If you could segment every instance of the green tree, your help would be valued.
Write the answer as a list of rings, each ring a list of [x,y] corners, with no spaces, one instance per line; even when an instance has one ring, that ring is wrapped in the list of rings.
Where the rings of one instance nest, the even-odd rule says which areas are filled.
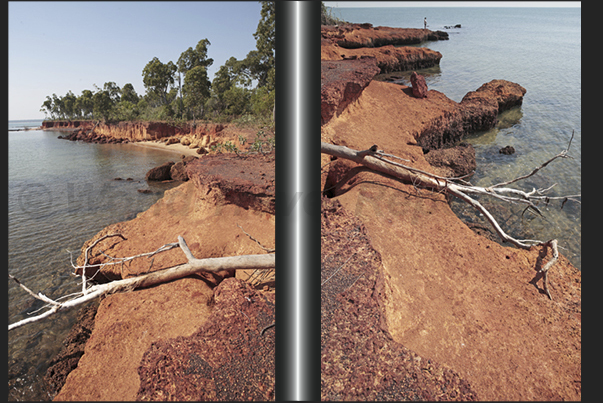
[[[50,96],[46,96],[46,100],[44,101],[40,110],[42,112],[44,112],[46,119],[50,114],[51,119],[54,119],[53,108],[53,101],[51,97]]]
[[[115,107],[114,112],[115,117],[120,121],[127,120],[134,120],[139,117],[139,112],[136,104],[133,103],[127,100],[120,100]]]
[[[184,105],[192,115],[194,121],[196,117],[202,117],[205,104],[210,95],[210,91],[211,83],[208,77],[206,67],[201,65],[197,65],[188,71],[185,76],[182,92],[184,95]]]
[[[212,43],[206,38],[199,41],[194,50],[191,46],[181,54],[177,62],[177,67],[180,91],[180,110],[183,110],[185,106],[189,112],[194,113],[191,108],[203,110],[203,106],[208,95],[211,83],[207,77],[207,68],[213,64],[213,59],[207,57],[208,47]],[[195,69],[193,76],[187,79],[188,73]],[[205,73],[205,78],[201,70],[196,68],[202,68]],[[192,90],[199,91],[199,94],[194,94]],[[184,99],[188,96],[188,100]],[[183,80],[185,88],[183,87]]]
[[[112,100],[108,91],[104,90],[100,90],[93,94],[93,113],[96,118],[101,118],[104,120],[109,120],[113,111],[114,105]]]
[[[161,99],[163,105],[169,105],[170,102],[168,98],[169,91],[174,84],[174,75],[177,69],[176,65],[170,61],[164,65],[156,56],[144,67],[142,74],[143,76],[143,82],[148,93],[149,92],[155,94]]]
[[[230,116],[240,116],[250,111],[250,99],[251,91],[245,88],[234,85],[224,92],[223,96],[223,100],[225,107],[223,114]]]
[[[258,86],[261,87],[267,86],[269,91],[274,90],[275,78],[275,1],[261,1],[262,6],[261,13],[261,18],[258,24],[256,31],[253,35],[256,40],[256,50],[249,52],[246,58],[246,63],[253,77],[258,80]]]
[[[257,80],[257,87],[250,98],[251,109],[255,115],[268,116],[274,107],[275,91],[275,1],[262,1],[261,18],[254,36],[256,40],[256,49],[249,52],[243,62],[245,70],[249,77]]]
[[[76,106],[81,116],[86,117],[84,118],[92,117],[94,107],[93,98],[93,94],[91,90],[85,89],[79,97],[78,96],[76,102]]]
[[[69,90],[67,94],[62,98],[62,104],[64,116],[69,119],[79,117],[79,113],[76,109],[76,105],[77,97]]]
[[[62,97],[58,97],[54,92],[52,95],[52,113],[55,117],[56,118],[64,118],[64,111]]]
[[[120,101],[124,102],[125,101],[129,102],[135,105],[139,102],[139,97],[136,92],[132,84],[127,82],[121,90],[120,95]]]
[[[116,104],[120,101],[121,97],[121,90],[119,86],[114,82],[106,82],[103,87],[103,90],[106,91],[110,98],[113,103],[114,104]]]
[[[275,101],[275,90],[270,91],[265,87],[259,87],[254,89],[250,97],[251,111],[256,116],[268,117],[272,114]]]
[[[206,38],[199,41],[194,50],[191,46],[181,54],[177,62],[178,73],[186,74],[186,72],[197,66],[210,67],[213,63],[213,59],[207,57],[208,50],[208,46],[211,45],[210,41]]]
[[[230,90],[235,87],[248,85],[250,82],[244,72],[244,63],[238,60],[233,56],[226,61],[224,65],[220,67],[218,71],[215,75],[211,85],[212,95],[216,100],[213,104],[214,109],[219,113],[226,111],[228,109],[232,112],[233,108],[229,109],[229,108],[233,102],[238,104],[240,100],[236,100],[233,95],[237,90]]]

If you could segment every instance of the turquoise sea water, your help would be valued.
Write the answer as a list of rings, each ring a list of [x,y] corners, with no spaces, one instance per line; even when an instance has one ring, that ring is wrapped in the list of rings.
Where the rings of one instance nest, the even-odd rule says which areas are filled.
[[[176,153],[145,148],[130,144],[90,144],[57,139],[61,132],[36,130],[16,131],[9,130],[27,127],[40,127],[40,121],[9,121],[8,142],[9,158],[8,205],[9,232],[8,247],[8,271],[18,278],[35,292],[41,292],[52,298],[78,291],[77,278],[72,276],[68,250],[73,251],[76,258],[83,243],[109,224],[134,218],[136,214],[147,209],[162,196],[169,184],[148,185],[143,178],[148,170],[167,161],[177,161],[181,156]],[[42,388],[41,380],[45,373],[48,361],[59,351],[62,342],[75,320],[78,309],[57,314],[53,319],[30,324],[9,332],[8,358],[9,370],[9,400],[43,400],[49,398]],[[11,281],[8,285],[8,320],[12,324],[42,306]],[[144,195],[136,190],[150,188],[154,193]],[[117,177],[130,180],[115,181]]]
[[[530,191],[533,187],[545,188],[556,183],[550,193],[551,197],[581,193],[581,8],[405,8],[336,8],[332,10],[333,15],[350,22],[405,28],[423,28],[423,19],[427,17],[428,29],[449,32],[449,40],[424,43],[417,45],[441,52],[443,56],[438,67],[417,71],[425,76],[429,89],[440,91],[459,103],[465,94],[494,79],[503,79],[518,83],[527,89],[523,105],[501,114],[499,124],[494,129],[473,135],[465,140],[476,148],[477,171],[471,182],[476,185],[486,186],[526,174],[566,148],[573,130],[575,134],[569,153],[574,159],[557,160],[533,177],[512,186]],[[545,219],[527,212],[522,216],[523,206],[506,206],[500,209],[486,202],[489,207],[495,209],[495,215],[504,230],[519,239],[559,239],[560,250],[576,267],[581,268],[581,204],[567,202],[561,210],[560,203],[552,203],[547,207],[541,206]],[[457,214],[471,221],[479,221],[488,225],[484,219],[475,215],[472,209],[462,202],[453,202],[453,208]],[[517,149],[514,155],[499,154],[497,150],[508,145]],[[409,71],[398,80],[403,85],[409,85]],[[460,23],[462,28],[444,29]]]

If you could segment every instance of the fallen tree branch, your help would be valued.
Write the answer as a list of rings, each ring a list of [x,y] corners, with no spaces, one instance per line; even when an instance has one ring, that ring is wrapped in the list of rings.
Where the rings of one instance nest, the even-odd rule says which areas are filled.
[[[547,274],[549,269],[557,262],[559,255],[557,245],[557,240],[553,239],[546,244],[551,247],[553,251],[553,256],[551,260],[547,262],[545,266],[541,268],[539,272],[543,274],[543,286],[544,290],[550,299],[552,300],[552,297],[548,288],[548,278]]]
[[[528,249],[533,245],[546,243],[538,240],[518,240],[506,234],[493,217],[480,203],[469,195],[482,195],[496,198],[507,202],[527,204],[532,210],[541,213],[534,201],[569,200],[579,202],[576,198],[582,195],[573,195],[557,197],[545,196],[544,192],[550,190],[552,186],[546,189],[533,189],[530,193],[510,188],[473,186],[464,181],[460,183],[454,182],[462,178],[446,178],[409,166],[383,158],[380,153],[373,150],[374,146],[370,149],[361,151],[354,150],[347,147],[334,145],[321,142],[321,152],[340,158],[348,159],[373,170],[384,173],[413,184],[416,188],[426,188],[438,192],[446,193],[457,197],[466,202],[478,210],[486,217],[502,240],[524,249]],[[568,154],[566,150],[542,164],[540,168],[547,165],[556,158],[563,158]],[[540,169],[536,169],[529,174],[522,177],[524,179],[536,173]]]
[[[470,195],[479,195],[491,197],[515,204],[526,204],[528,208],[533,210],[542,215],[536,204],[542,201],[548,204],[552,200],[563,200],[561,207],[569,200],[581,203],[577,199],[582,195],[573,195],[554,197],[545,195],[554,185],[544,189],[533,189],[529,192],[511,188],[501,187],[532,176],[557,158],[572,158],[567,155],[574,136],[573,132],[568,146],[565,150],[546,161],[530,173],[509,181],[500,183],[487,187],[474,186],[460,178],[447,178],[387,159],[386,156],[393,157],[378,149],[375,144],[370,149],[360,151],[345,147],[321,142],[321,152],[336,157],[353,161],[372,170],[392,176],[411,184],[417,189],[424,188],[454,196],[466,202],[479,211],[490,223],[503,242],[508,242],[522,249],[529,249],[535,245],[547,245],[553,248],[554,256],[541,271],[543,274],[545,290],[548,296],[552,299],[548,289],[546,273],[557,260],[557,240],[544,241],[534,240],[519,240],[506,234],[492,215],[485,207]]]
[[[19,280],[9,273],[9,277],[18,283],[21,287],[35,298],[43,301],[52,306],[47,311],[39,315],[19,321],[8,326],[9,331],[26,324],[41,320],[57,312],[85,303],[103,295],[124,291],[145,288],[185,277],[200,272],[217,272],[223,270],[242,270],[255,269],[260,270],[273,269],[275,265],[275,253],[268,254],[248,255],[214,258],[197,259],[193,255],[182,237],[178,235],[178,245],[187,258],[187,263],[135,277],[102,284],[93,285],[82,289],[81,293],[74,294],[79,296],[63,302],[53,300],[40,293],[36,294],[23,285]],[[151,254],[169,249],[164,246]],[[86,252],[102,239],[98,239],[94,244],[87,248]],[[87,266],[85,261],[84,266],[80,266],[84,272]],[[110,235],[115,237],[117,234]],[[137,255],[143,256],[148,254]]]
[[[256,286],[267,280],[271,278],[273,274],[273,270],[254,270],[251,275],[249,275],[246,281],[253,286]],[[256,243],[260,247],[264,250],[269,253],[275,252],[275,248],[268,248],[262,245],[259,241],[246,231],[237,223],[236,225],[242,230],[245,235]]]

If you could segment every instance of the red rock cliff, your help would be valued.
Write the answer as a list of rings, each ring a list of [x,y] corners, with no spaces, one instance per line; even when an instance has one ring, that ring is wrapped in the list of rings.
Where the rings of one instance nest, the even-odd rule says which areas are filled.
[[[200,139],[207,135],[212,136],[224,130],[226,126],[222,124],[208,123],[175,125],[164,122],[134,121],[126,121],[115,123],[103,123],[88,121],[44,121],[42,125],[43,129],[62,130],[66,130],[79,129],[83,131],[92,131],[86,134],[90,137],[101,136],[112,139],[116,139],[132,141],[157,140],[162,138],[174,136],[188,136],[196,139]]]

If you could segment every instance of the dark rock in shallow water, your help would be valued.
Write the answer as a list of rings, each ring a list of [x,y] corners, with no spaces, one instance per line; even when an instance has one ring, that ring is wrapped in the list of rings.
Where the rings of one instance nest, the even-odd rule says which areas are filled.
[[[499,151],[499,153],[507,155],[510,155],[515,153],[515,151],[514,147],[510,146],[508,146],[501,148]]]

